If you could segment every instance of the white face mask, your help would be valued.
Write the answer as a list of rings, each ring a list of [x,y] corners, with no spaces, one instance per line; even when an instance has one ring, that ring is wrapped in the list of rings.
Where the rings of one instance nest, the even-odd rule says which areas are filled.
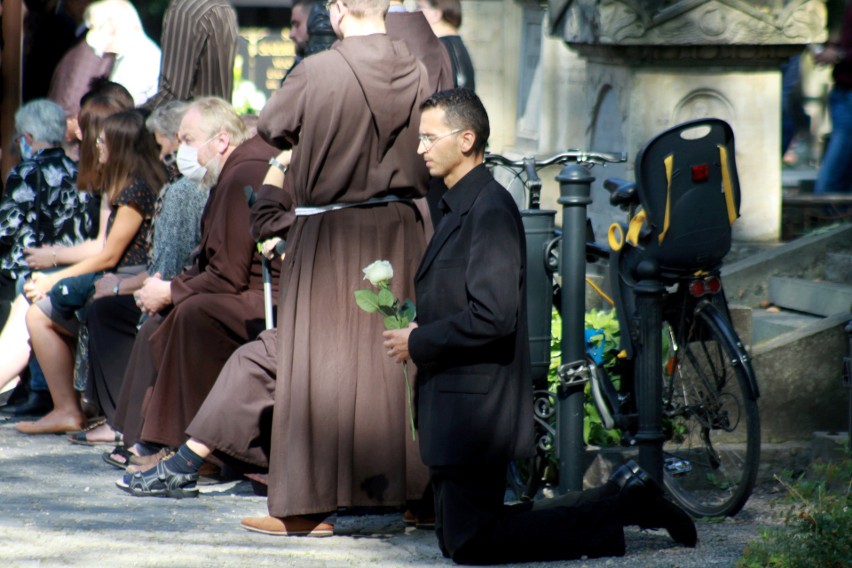
[[[201,165],[198,161],[198,149],[181,142],[178,148],[176,156],[176,162],[178,169],[183,176],[192,181],[199,183],[203,180],[207,171],[207,167]]]

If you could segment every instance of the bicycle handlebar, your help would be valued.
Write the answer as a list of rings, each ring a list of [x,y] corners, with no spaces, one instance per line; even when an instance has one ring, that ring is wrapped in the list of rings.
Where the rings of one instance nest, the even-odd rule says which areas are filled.
[[[609,163],[621,163],[627,160],[626,152],[617,153],[575,150],[568,150],[551,156],[542,158],[528,157],[517,160],[511,160],[499,154],[491,153],[486,153],[484,160],[487,165],[500,165],[512,168],[524,168],[529,172],[530,167],[537,169],[556,164],[576,163],[598,165],[605,165]]]

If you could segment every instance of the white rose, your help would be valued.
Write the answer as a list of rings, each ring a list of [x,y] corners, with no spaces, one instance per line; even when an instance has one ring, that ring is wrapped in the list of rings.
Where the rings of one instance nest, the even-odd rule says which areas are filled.
[[[364,272],[364,279],[368,280],[373,286],[379,286],[381,282],[389,281],[393,276],[393,270],[390,262],[383,260],[378,260],[361,270]]]

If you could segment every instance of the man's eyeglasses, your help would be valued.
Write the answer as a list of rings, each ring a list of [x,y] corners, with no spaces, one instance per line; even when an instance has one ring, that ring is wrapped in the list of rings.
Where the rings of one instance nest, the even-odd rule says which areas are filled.
[[[429,151],[436,143],[442,139],[447,137],[459,133],[464,129],[456,129],[441,135],[419,135],[419,144],[424,147],[425,151]]]

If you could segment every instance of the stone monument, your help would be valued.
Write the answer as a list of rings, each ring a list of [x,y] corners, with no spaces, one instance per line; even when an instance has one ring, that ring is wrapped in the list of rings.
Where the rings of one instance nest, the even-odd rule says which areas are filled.
[[[826,12],[823,0],[550,0],[551,33],[559,36],[586,60],[586,112],[573,113],[572,120],[585,121],[586,147],[603,150],[626,150],[631,160],[626,165],[625,174],[632,179],[632,160],[641,144],[658,132],[686,120],[707,117],[719,117],[731,123],[736,137],[736,157],[742,192],[741,218],[734,226],[735,238],[748,241],[776,241],[780,235],[781,185],[781,154],[780,147],[781,91],[780,64],[808,44],[826,41]],[[605,195],[596,192],[593,210],[597,234],[602,235],[614,216]],[[596,174],[601,178],[617,173],[605,170]]]

